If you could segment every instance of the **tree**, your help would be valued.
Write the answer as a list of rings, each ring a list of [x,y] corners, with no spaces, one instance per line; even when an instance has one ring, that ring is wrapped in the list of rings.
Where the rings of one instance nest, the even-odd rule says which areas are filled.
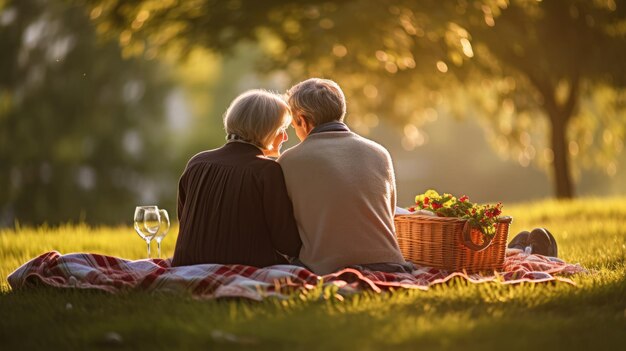
[[[242,41],[258,40],[266,50],[266,60],[261,62],[263,69],[285,69],[295,80],[318,74],[339,80],[352,102],[352,111],[365,125],[376,125],[379,116],[407,123],[405,138],[419,144],[420,132],[415,126],[436,114],[446,96],[459,116],[474,114],[490,119],[489,130],[496,135],[494,144],[509,148],[523,165],[536,158],[552,166],[555,194],[560,199],[574,196],[570,155],[591,154],[591,145],[598,145],[596,133],[603,135],[599,158],[609,173],[615,172],[614,156],[623,149],[624,123],[626,68],[626,6],[613,0],[599,1],[564,0],[494,0],[420,1],[398,0],[391,2],[359,0],[333,1],[242,1],[238,0],[220,1],[203,0],[178,4],[146,0],[136,2],[91,0],[92,17],[98,20],[102,32],[112,33],[136,51],[146,50],[152,52],[162,47],[173,47],[183,53],[195,45],[226,52]],[[470,102],[459,106],[458,93]],[[601,105],[592,103],[601,100]]]
[[[624,115],[614,111],[624,109],[626,98],[623,88],[626,81],[626,72],[623,64],[626,60],[626,31],[619,28],[626,19],[624,5],[618,10],[614,1],[608,1],[603,4],[577,1],[547,1],[536,4],[516,3],[500,13],[493,29],[485,27],[472,28],[473,40],[479,45],[485,46],[490,53],[476,57],[481,73],[497,77],[512,77],[517,88],[497,91],[501,101],[512,101],[519,114],[527,113],[546,116],[548,121],[550,146],[557,197],[572,197],[573,191],[568,153],[576,154],[584,138],[568,134],[576,127],[603,120],[608,121],[606,132],[621,135],[614,140],[623,140]],[[585,111],[581,104],[606,87],[610,87],[617,96],[610,101],[598,102],[597,107],[605,112]],[[616,148],[621,151],[620,143],[607,145],[607,149]],[[604,116],[599,115],[611,110],[613,116]],[[485,59],[491,53],[493,60]]]
[[[20,0],[3,2],[0,7],[0,141],[0,225],[12,224],[14,218],[24,223],[55,223],[71,220],[106,223],[128,222],[135,205],[142,201],[157,202],[159,193],[151,192],[158,182],[177,175],[167,170],[166,141],[162,124],[164,114],[163,101],[169,85],[166,74],[158,73],[156,64],[138,59],[123,60],[117,43],[98,40],[84,7],[51,1]]]

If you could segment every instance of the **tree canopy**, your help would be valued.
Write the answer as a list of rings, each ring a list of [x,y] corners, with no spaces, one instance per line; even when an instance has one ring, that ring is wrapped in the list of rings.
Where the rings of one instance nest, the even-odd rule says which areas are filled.
[[[117,38],[128,53],[139,53],[153,57],[164,47],[184,53],[196,45],[226,53],[242,41],[259,41],[267,54],[259,67],[269,70],[285,70],[294,80],[312,76],[325,76],[338,80],[350,99],[351,117],[366,125],[375,125],[380,117],[405,124],[405,142],[409,147],[422,142],[420,126],[448,105],[457,116],[477,116],[488,121],[488,134],[498,150],[514,157],[523,165],[535,162],[551,168],[556,197],[565,198],[574,196],[571,164],[603,167],[609,175],[615,173],[614,155],[623,150],[626,65],[626,6],[613,0],[528,0],[386,1],[348,0],[343,1],[287,0],[250,1],[236,0],[219,1],[203,0],[181,2],[148,0],[134,2],[90,0],[92,19],[98,21],[100,32]]]

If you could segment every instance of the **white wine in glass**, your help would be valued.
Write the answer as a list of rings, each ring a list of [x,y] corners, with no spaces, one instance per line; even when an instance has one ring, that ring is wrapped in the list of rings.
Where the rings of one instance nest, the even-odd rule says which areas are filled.
[[[146,241],[147,247],[147,257],[150,258],[150,242],[154,237],[159,228],[160,223],[160,219],[158,210],[157,206],[137,206],[135,210],[134,217],[134,226],[135,230],[140,237]]]
[[[170,221],[168,213],[165,209],[159,209],[160,219],[160,224],[159,229],[155,237],[156,243],[157,241],[158,251],[158,258],[161,258],[161,243],[164,238],[167,234],[170,228]]]

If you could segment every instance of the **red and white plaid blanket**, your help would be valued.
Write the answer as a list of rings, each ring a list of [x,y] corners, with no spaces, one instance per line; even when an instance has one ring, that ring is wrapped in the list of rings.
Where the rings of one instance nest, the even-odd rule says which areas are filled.
[[[424,267],[410,273],[388,273],[345,269],[329,275],[319,276],[301,267],[289,265],[279,265],[263,268],[238,265],[207,264],[179,267],[171,267],[169,259],[148,259],[133,261],[98,254],[76,253],[63,255],[55,251],[45,253],[23,265],[8,276],[8,282],[14,290],[24,289],[41,285],[62,288],[97,289],[113,293],[132,290],[138,290],[181,293],[185,292],[204,298],[239,297],[258,300],[268,297],[285,297],[294,292],[311,290],[319,286],[334,286],[335,297],[362,291],[382,292],[391,288],[426,289],[430,286],[443,283],[458,276],[473,283],[496,282],[502,284],[512,284],[527,282],[561,281],[575,284],[564,276],[587,271],[579,265],[568,264],[557,258],[526,254],[519,250],[507,250],[503,272],[487,275],[455,273]]]

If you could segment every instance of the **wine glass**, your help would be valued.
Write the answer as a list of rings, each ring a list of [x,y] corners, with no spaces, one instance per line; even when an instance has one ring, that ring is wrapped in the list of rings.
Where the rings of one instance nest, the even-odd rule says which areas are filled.
[[[164,238],[167,234],[169,229],[170,229],[170,221],[168,213],[165,209],[159,209],[160,220],[160,224],[159,229],[155,237],[158,247],[158,257],[161,258],[161,243]]]
[[[157,232],[159,228],[160,223],[160,217],[159,212],[157,206],[137,206],[135,210],[134,217],[134,226],[135,230],[139,236],[145,240],[147,244],[147,257],[150,258],[150,243],[153,238]]]

